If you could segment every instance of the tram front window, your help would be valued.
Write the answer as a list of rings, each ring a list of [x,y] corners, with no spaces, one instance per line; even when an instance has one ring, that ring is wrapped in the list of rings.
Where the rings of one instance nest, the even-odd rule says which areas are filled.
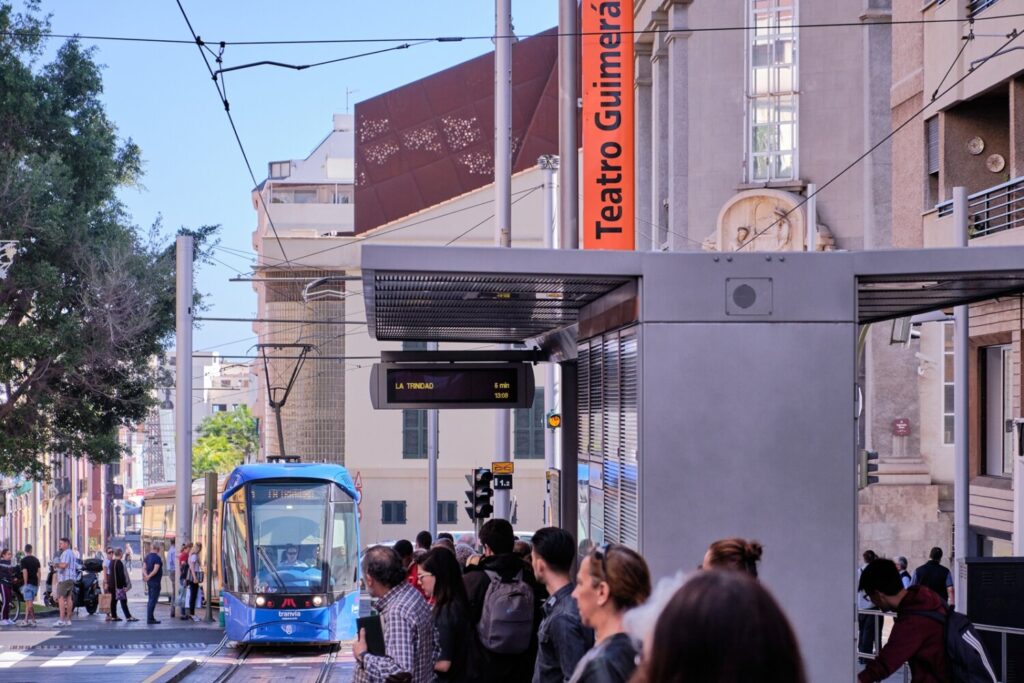
[[[266,593],[323,593],[330,558],[325,543],[330,494],[329,485],[319,483],[255,483],[250,486],[250,503],[257,590]]]

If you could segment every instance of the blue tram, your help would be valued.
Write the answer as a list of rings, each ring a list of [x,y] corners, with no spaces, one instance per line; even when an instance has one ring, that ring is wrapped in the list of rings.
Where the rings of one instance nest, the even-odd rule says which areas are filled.
[[[222,495],[221,572],[227,639],[247,643],[328,643],[355,638],[359,603],[359,537],[357,515],[358,494],[345,467],[321,464],[262,464],[238,466],[228,477]]]

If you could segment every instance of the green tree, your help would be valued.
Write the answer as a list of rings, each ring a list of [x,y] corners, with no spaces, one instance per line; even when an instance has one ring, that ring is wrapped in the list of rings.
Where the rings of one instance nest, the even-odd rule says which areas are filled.
[[[0,240],[17,240],[17,252],[6,278],[0,281],[0,473],[45,478],[48,469],[37,456],[48,452],[110,463],[122,454],[116,436],[117,427],[142,421],[152,402],[153,376],[150,359],[162,353],[174,329],[174,248],[161,239],[158,221],[145,238],[139,234],[116,195],[117,188],[136,183],[141,169],[140,149],[129,139],[121,142],[99,99],[103,82],[92,52],[73,40],[64,43],[51,63],[39,66],[43,32],[49,30],[48,19],[38,19],[38,2],[29,0],[25,14],[15,14],[9,4],[0,4]],[[197,229],[197,258],[206,258],[203,243],[212,241],[216,226]]]
[[[226,473],[239,464],[252,458],[257,452],[259,443],[257,422],[247,405],[240,405],[235,410],[216,413],[204,419],[197,429],[199,436],[193,446],[193,471],[194,477],[206,472]]]

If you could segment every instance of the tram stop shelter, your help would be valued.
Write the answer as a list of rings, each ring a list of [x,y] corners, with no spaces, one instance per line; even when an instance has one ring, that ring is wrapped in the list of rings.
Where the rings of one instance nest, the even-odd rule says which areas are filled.
[[[761,575],[795,625],[811,681],[853,680],[856,672],[857,468],[857,339],[860,326],[1024,291],[1024,246],[817,253],[677,253],[378,246],[362,248],[363,283],[370,333],[378,339],[525,344],[562,366],[562,526],[600,540],[626,543],[644,554],[655,579],[697,567],[710,541],[731,535],[758,539],[767,547]]]

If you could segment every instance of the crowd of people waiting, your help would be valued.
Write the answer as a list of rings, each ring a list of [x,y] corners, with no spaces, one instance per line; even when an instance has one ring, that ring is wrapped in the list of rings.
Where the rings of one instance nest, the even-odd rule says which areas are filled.
[[[373,653],[364,628],[353,648],[357,664],[355,683],[409,683],[494,681],[500,683],[669,683],[686,681],[803,683],[806,679],[797,639],[782,609],[756,578],[761,545],[741,539],[726,539],[712,544],[695,574],[666,579],[653,588],[644,557],[624,545],[612,544],[578,549],[571,533],[553,526],[536,531],[531,544],[517,540],[508,521],[494,519],[480,529],[481,555],[463,549],[445,534],[434,543],[427,532],[420,532],[415,549],[409,541],[369,548],[363,559],[363,577],[383,626],[383,649]]]

